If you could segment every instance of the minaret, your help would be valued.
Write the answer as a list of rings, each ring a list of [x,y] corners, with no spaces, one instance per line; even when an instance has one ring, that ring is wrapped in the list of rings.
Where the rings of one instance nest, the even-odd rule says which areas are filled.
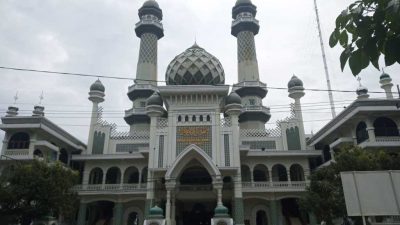
[[[359,76],[357,79],[359,82],[359,86],[356,91],[357,97],[357,99],[367,99],[369,98],[368,89],[366,87],[362,86],[361,82],[361,78]]]
[[[383,73],[380,77],[380,81],[379,81],[381,85],[381,88],[384,89],[384,90],[386,94],[386,98],[389,99],[393,99],[392,87],[393,87],[392,79],[391,78],[387,73],[383,72]]]
[[[8,110],[6,112],[6,117],[14,117],[18,115],[18,111],[19,109],[16,105],[16,103],[18,99],[18,91],[14,97],[14,104],[8,107]]]
[[[254,36],[258,34],[259,28],[259,22],[255,18],[257,12],[256,7],[250,0],[237,0],[235,5],[232,10],[232,16],[233,20],[231,30],[231,34],[237,38],[238,54],[238,84],[234,85],[233,91],[234,91],[242,98],[243,112],[239,117],[240,127],[242,129],[265,129],[265,123],[271,118],[269,108],[262,106],[262,100],[266,95],[268,91],[267,90],[266,84],[259,81],[259,73]]]
[[[259,75],[258,66],[254,36],[258,34],[259,30],[259,22],[255,18],[257,12],[256,10],[256,6],[252,4],[250,0],[238,0],[232,10],[232,16],[233,20],[232,25],[231,34],[237,38],[238,54],[238,82],[249,81],[259,81]]]
[[[305,94],[304,90],[303,83],[297,76],[293,75],[291,79],[288,83],[288,87],[289,97],[295,100],[294,109],[295,117],[299,122],[300,137],[300,141],[302,149],[306,149],[305,136],[305,132],[303,119],[302,114],[301,104],[300,100]]]
[[[157,58],[158,40],[164,36],[163,30],[163,26],[161,22],[163,15],[158,3],[154,0],[147,0],[139,10],[139,16],[140,20],[136,25],[135,31],[137,36],[141,39],[136,75],[135,84],[129,87],[128,96],[133,103],[132,109],[126,111],[125,120],[131,127],[131,133],[137,130],[148,130],[150,121],[149,117],[145,114],[145,105],[146,99],[152,95],[157,89]]]
[[[94,126],[96,125],[98,117],[100,116],[98,114],[99,108],[98,104],[104,101],[105,92],[105,88],[104,86],[98,78],[90,87],[89,97],[88,99],[93,103],[92,108],[90,124],[89,131],[88,144],[88,146],[87,150],[92,149],[93,140]]]
[[[44,114],[44,110],[45,108],[46,107],[42,106],[42,101],[44,97],[43,96],[43,91],[39,97],[40,100],[38,104],[34,106],[34,109],[32,113],[32,116],[39,116],[37,117],[42,116],[43,118]]]

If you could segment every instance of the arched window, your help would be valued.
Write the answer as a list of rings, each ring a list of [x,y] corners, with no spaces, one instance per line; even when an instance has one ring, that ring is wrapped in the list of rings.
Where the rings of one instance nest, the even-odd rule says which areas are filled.
[[[106,176],[106,184],[116,184],[120,183],[121,175],[120,169],[117,167],[113,167],[109,169],[108,170]]]
[[[211,120],[211,119],[210,115],[207,115],[207,121],[210,122]]]
[[[267,215],[265,211],[263,210],[259,210],[258,212],[257,210],[256,217],[256,225],[267,225],[268,221],[267,223]]]
[[[147,180],[148,168],[146,167],[142,169],[141,183],[147,183]]]
[[[242,181],[246,182],[250,182],[251,180],[251,175],[250,168],[246,165],[242,165],[241,167],[241,171]]]
[[[103,172],[101,168],[95,168],[91,170],[89,178],[89,184],[102,184],[103,176]]]
[[[203,122],[203,115],[200,115],[199,120],[201,122]]]
[[[392,120],[388,118],[384,117],[380,117],[375,120],[373,124],[375,133],[375,136],[399,136],[399,131],[397,126],[395,122]]]
[[[139,220],[138,213],[134,212],[132,212],[128,215],[127,224],[128,225],[139,225]]]
[[[303,181],[305,180],[304,175],[304,171],[301,165],[297,164],[293,164],[290,168],[290,175],[291,181]]]
[[[185,122],[188,122],[189,120],[189,118],[186,114],[185,118]]]
[[[180,114],[178,117],[178,122],[181,122],[182,120],[182,118]]]
[[[256,182],[268,181],[269,179],[268,168],[264,165],[259,164],[258,166],[257,164],[253,171],[253,180]]]
[[[369,137],[368,132],[366,128],[367,128],[367,126],[365,122],[362,122],[358,123],[358,124],[356,128],[356,134],[357,142],[358,144],[364,142],[364,141],[369,139]]]
[[[139,172],[137,168],[133,166],[131,166],[125,171],[124,178],[124,183],[131,184],[135,183],[139,183]]]
[[[33,154],[35,158],[43,158],[43,154],[41,150],[37,149],[36,149]]]
[[[196,122],[196,116],[194,114],[192,117],[192,121],[195,122]]]
[[[279,164],[272,166],[272,180],[275,181],[288,181],[287,172],[286,167],[280,164]]]
[[[30,135],[24,132],[20,132],[13,134],[8,143],[8,149],[27,149],[29,148],[30,140]]]
[[[60,151],[59,160],[60,161],[65,164],[68,164],[68,159],[69,157],[67,151],[65,149],[61,149]]]

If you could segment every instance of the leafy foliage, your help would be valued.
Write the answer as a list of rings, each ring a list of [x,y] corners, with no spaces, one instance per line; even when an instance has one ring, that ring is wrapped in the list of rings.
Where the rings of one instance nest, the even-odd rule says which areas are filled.
[[[320,169],[312,173],[310,177],[310,185],[308,188],[305,198],[300,200],[300,207],[303,211],[310,212],[314,212],[318,220],[320,221],[324,220],[329,225],[333,224],[332,220],[335,218],[346,216],[346,209],[340,174],[340,172],[347,171],[370,171],[381,170],[400,169],[400,155],[390,155],[383,151],[373,152],[360,149],[356,147],[349,146],[338,152],[335,156],[336,161],[327,166]]]
[[[29,224],[31,220],[40,218],[44,216],[51,215],[58,216],[62,211],[63,216],[68,218],[73,213],[75,204],[77,199],[76,194],[70,191],[71,187],[78,182],[78,176],[77,172],[73,171],[59,163],[50,164],[40,161],[34,160],[34,162],[27,164],[21,164],[13,165],[12,169],[3,172],[0,177],[0,217],[1,221],[18,222],[22,224]]]
[[[379,57],[384,54],[385,65],[390,66],[397,62],[400,63],[400,0],[357,0],[341,13],[336,20],[336,27],[330,36],[329,43],[330,47],[334,47],[339,43],[344,49],[340,56],[341,69],[343,70],[348,61],[353,75],[357,75],[371,63],[376,68],[379,70]]]

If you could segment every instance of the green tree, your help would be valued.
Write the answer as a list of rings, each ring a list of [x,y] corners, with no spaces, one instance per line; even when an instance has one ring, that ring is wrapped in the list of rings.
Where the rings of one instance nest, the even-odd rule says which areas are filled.
[[[314,213],[319,221],[325,220],[328,225],[332,225],[335,218],[341,218],[347,215],[344,197],[340,175],[340,172],[349,171],[372,171],[379,170],[400,169],[400,157],[397,155],[390,155],[383,151],[368,151],[352,146],[348,146],[335,154],[335,162],[333,162],[329,165],[313,172],[310,177],[310,185],[307,189],[305,197],[300,200],[300,208],[306,212],[314,212]]]
[[[57,216],[62,214],[65,219],[72,216],[77,199],[76,194],[70,191],[71,187],[77,183],[79,178],[78,173],[70,169],[65,167],[60,163],[48,163],[41,161],[35,160],[31,163],[27,164],[17,164],[12,166],[12,168],[2,173],[0,177],[0,220],[14,223],[29,224],[32,220],[41,218],[48,215]]]
[[[368,67],[370,63],[379,70],[379,59],[381,55],[384,55],[385,66],[390,66],[397,62],[400,63],[400,0],[357,0],[341,13],[336,20],[336,27],[330,36],[329,43],[330,47],[334,47],[339,43],[344,49],[340,56],[341,69],[343,70],[348,60],[351,71],[355,77],[360,71]]]

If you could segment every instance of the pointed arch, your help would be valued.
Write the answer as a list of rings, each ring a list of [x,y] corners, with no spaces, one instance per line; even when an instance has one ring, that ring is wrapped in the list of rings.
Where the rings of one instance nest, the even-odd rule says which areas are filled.
[[[184,149],[181,154],[180,153],[171,166],[167,171],[165,177],[167,180],[170,179],[174,179],[178,177],[183,171],[185,167],[188,163],[194,159],[195,160],[196,160],[206,169],[213,179],[218,178],[218,180],[221,176],[221,174],[219,170],[213,162],[211,158],[208,156],[206,152],[196,145],[192,144],[191,144]]]

